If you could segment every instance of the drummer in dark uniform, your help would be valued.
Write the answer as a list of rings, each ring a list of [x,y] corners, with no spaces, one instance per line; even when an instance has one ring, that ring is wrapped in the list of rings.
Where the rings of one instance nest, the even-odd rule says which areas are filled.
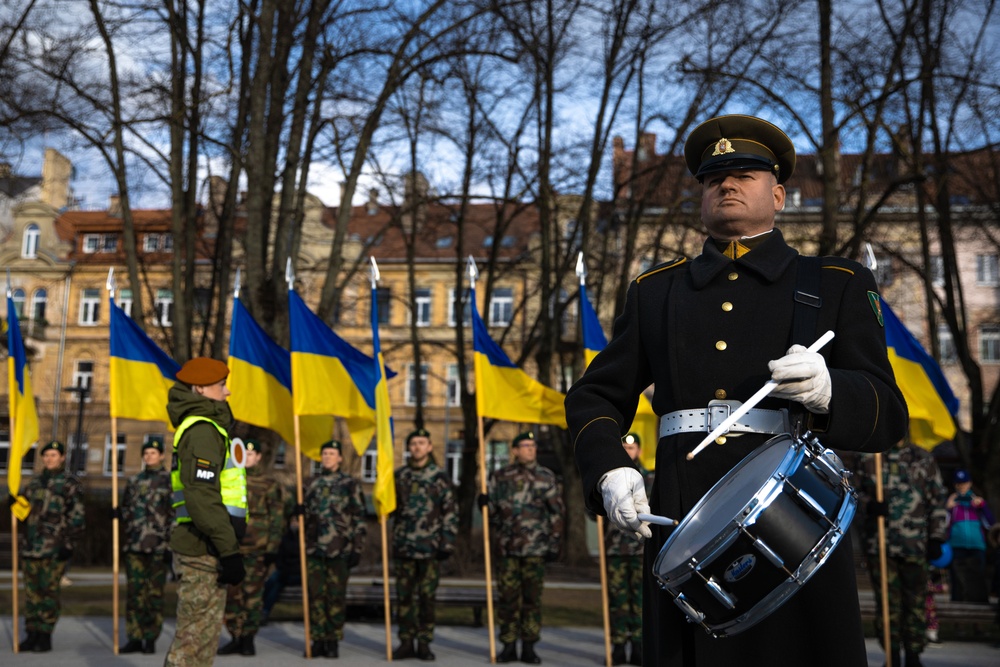
[[[646,512],[680,519],[745,456],[776,435],[788,430],[810,430],[829,448],[867,452],[885,451],[906,433],[907,411],[887,358],[879,297],[872,274],[858,263],[838,257],[806,258],[788,245],[773,221],[785,202],[784,184],[794,169],[796,151],[781,129],[759,118],[731,114],[699,124],[685,143],[686,165],[702,185],[701,219],[709,235],[698,258],[671,260],[634,279],[610,343],[566,396],[567,414],[588,508],[646,536],[643,653],[647,664],[687,666],[780,664],[843,667],[867,664],[850,540],[847,536],[800,591],[764,620],[737,635],[717,640],[693,623],[656,584],[652,574],[653,561],[673,529],[641,523],[635,513]],[[643,481],[619,443],[633,421],[640,392],[655,383],[653,408],[661,418],[654,487],[648,502]],[[728,433],[689,462],[685,456],[708,434],[706,412],[721,413],[749,398],[771,378],[781,384]],[[828,329],[836,335],[819,353],[805,349]]]

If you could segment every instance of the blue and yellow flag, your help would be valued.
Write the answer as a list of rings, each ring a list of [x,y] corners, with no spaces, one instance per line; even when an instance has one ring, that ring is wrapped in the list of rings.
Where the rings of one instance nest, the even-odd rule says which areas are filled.
[[[376,477],[373,492],[373,500],[377,515],[381,517],[387,516],[396,509],[396,500],[394,470],[394,448],[393,425],[384,361],[380,345],[378,318],[377,289],[373,286],[371,292],[371,322],[373,338],[373,348],[375,380],[376,426],[377,458]]]
[[[909,412],[910,440],[915,444],[929,451],[942,442],[954,439],[956,432],[955,415],[960,405],[938,364],[924,349],[919,342],[903,325],[884,299],[881,304],[889,359],[898,385],[906,401]]]
[[[376,419],[376,401],[375,397],[376,377],[374,360],[349,344],[332,331],[321,319],[314,315],[294,291],[289,291],[292,393],[294,413],[300,415],[335,415],[345,419],[356,451],[360,456],[365,452],[374,434]]]
[[[112,418],[119,418],[165,422],[169,426],[170,420],[166,409],[168,392],[175,382],[175,374],[181,367],[150,339],[140,327],[115,303],[113,298],[109,298],[110,309],[110,413]]]
[[[655,470],[656,448],[658,441],[658,427],[659,419],[653,410],[649,399],[644,395],[640,395],[635,417],[629,431],[638,434],[641,442],[640,461],[647,470]],[[585,285],[581,284],[580,291],[581,324],[584,349],[585,364],[588,366],[601,350],[607,346],[607,339],[602,329],[595,310],[589,300]]]
[[[7,470],[8,485],[10,496],[18,500],[11,505],[11,511],[21,520],[26,519],[31,508],[24,496],[19,496],[19,487],[21,482],[23,457],[37,441],[39,436],[39,423],[23,339],[21,335],[18,317],[13,299],[7,295],[7,308],[8,375],[9,383],[9,414],[13,424]]]
[[[294,413],[293,409],[291,356],[288,351],[273,341],[254,319],[238,298],[233,301],[228,362],[230,370],[228,385],[232,392],[229,403],[235,418],[246,423],[275,431],[288,443],[295,443]],[[301,450],[307,456],[318,461],[320,445],[332,437],[334,418],[327,415],[309,415],[300,417],[299,424]]]
[[[532,424],[553,424],[563,428],[567,427],[564,403],[565,395],[535,380],[512,362],[504,351],[490,336],[476,306],[476,294],[474,286],[470,294],[472,316],[477,410],[480,417]]]

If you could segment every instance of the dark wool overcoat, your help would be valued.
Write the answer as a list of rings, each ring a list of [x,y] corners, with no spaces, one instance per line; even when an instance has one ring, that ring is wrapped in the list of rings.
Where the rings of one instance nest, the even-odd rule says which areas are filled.
[[[612,339],[566,396],[567,417],[589,509],[605,514],[597,484],[606,471],[632,465],[619,440],[630,428],[640,392],[655,383],[652,405],[657,414],[704,407],[713,399],[747,400],[770,379],[768,362],[784,355],[790,344],[799,256],[777,230],[740,259],[730,259],[709,239],[698,258],[667,263],[643,274],[630,285],[623,313],[616,320]],[[748,667],[771,665],[849,667],[867,664],[850,539],[844,539],[827,562],[797,594],[764,621],[736,636],[714,639],[698,626],[690,623],[651,575],[652,563],[672,529],[655,527],[645,550],[644,659],[650,665],[717,667],[730,664]],[[822,351],[831,374],[832,396],[828,415],[812,415],[782,399],[767,398],[757,408],[797,408],[804,422],[828,448],[868,452],[884,451],[904,436],[908,416],[887,357],[878,296],[872,273],[856,262],[832,257],[821,259],[821,301],[815,335],[831,329],[837,335]],[[680,519],[686,515],[705,493],[746,455],[773,436],[750,434],[728,438],[724,445],[711,445],[690,462],[684,458],[706,434],[690,433],[659,439],[656,456],[656,477],[650,500],[653,513]]]

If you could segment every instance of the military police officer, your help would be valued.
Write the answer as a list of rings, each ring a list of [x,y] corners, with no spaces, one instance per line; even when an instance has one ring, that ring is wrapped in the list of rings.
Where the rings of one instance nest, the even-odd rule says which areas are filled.
[[[65,469],[66,449],[62,442],[53,440],[41,448],[43,471],[29,481],[23,493],[30,504],[30,512],[19,534],[20,550],[26,595],[25,614],[27,638],[19,644],[19,651],[47,652],[51,650],[51,635],[60,614],[60,583],[74,548],[84,529],[85,514],[82,485],[74,475]]]
[[[232,637],[230,642],[218,650],[219,656],[237,653],[246,656],[255,655],[254,638],[262,622],[263,588],[270,566],[276,562],[284,521],[284,503],[279,483],[260,465],[262,457],[261,445],[257,440],[249,439],[245,441],[247,486],[247,531],[240,543],[246,575],[242,582],[228,588],[225,615],[226,626]]]
[[[304,495],[309,608],[312,631],[311,656],[337,658],[346,615],[346,595],[350,569],[358,564],[364,548],[366,529],[364,522],[365,504],[361,487],[357,480],[340,470],[342,459],[342,444],[335,439],[321,445],[321,473],[310,480]]]
[[[123,530],[123,546],[127,579],[126,623],[127,643],[120,648],[121,653],[143,652],[149,654],[155,652],[155,641],[161,632],[163,617],[163,593],[169,566],[169,537],[174,515],[170,477],[163,464],[163,440],[151,437],[142,447],[144,469],[128,480],[120,510]]]
[[[452,484],[446,473],[434,462],[430,432],[421,428],[410,433],[406,439],[409,461],[395,472],[397,508],[393,516],[393,549],[396,571],[397,611],[400,645],[393,653],[394,660],[416,657],[424,661],[435,660],[429,646],[433,639],[435,616],[435,596],[439,578],[438,564],[453,553],[458,521],[455,496]]]
[[[925,601],[928,582],[928,561],[940,558],[943,543],[947,540],[948,514],[945,504],[947,493],[939,470],[932,455],[914,444],[902,441],[885,455],[882,469],[884,502],[876,502],[876,483],[873,456],[867,455],[859,458],[860,506],[866,508],[867,560],[878,610],[883,607],[877,524],[877,516],[885,516],[886,557],[892,647],[882,647],[892,655],[893,666],[920,667],[921,662],[919,657],[926,645]],[[881,642],[884,636],[883,616],[878,612],[875,616],[876,634]],[[900,662],[901,648],[906,662]]]
[[[642,613],[643,543],[634,531],[624,530],[609,520],[605,525],[604,539],[607,562],[608,602],[611,627],[612,655],[612,665],[618,665],[626,663],[626,642],[630,643],[629,661],[634,665],[642,665]],[[652,485],[653,475],[641,465],[639,457],[641,449],[641,440],[638,434],[630,433],[621,439],[623,447],[642,476],[648,495]]]
[[[520,658],[522,662],[536,664],[542,662],[534,650],[534,644],[539,640],[541,624],[541,603],[545,563],[558,557],[563,528],[563,503],[560,489],[553,471],[537,463],[537,441],[531,431],[518,434],[512,442],[514,461],[497,472],[490,482],[489,496],[491,529],[496,536],[499,553],[497,569],[500,599],[497,608],[503,650],[497,658],[498,663],[518,660],[516,641],[520,638],[522,643]]]

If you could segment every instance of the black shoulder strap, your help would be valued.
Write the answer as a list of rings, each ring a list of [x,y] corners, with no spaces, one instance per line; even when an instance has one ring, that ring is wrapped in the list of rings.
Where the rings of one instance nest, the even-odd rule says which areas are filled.
[[[817,328],[820,309],[822,305],[822,300],[820,295],[821,277],[821,258],[817,257],[800,255],[797,264],[797,280],[794,301],[793,319],[790,344],[811,345],[817,338]]]

